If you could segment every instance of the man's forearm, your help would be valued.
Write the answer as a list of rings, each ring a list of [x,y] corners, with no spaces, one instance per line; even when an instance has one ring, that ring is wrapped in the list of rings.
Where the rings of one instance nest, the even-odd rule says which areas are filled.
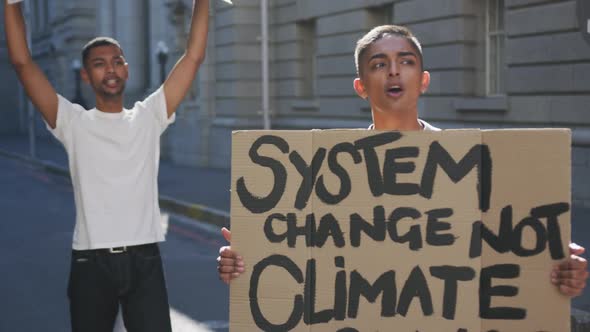
[[[209,19],[209,0],[193,0],[193,11],[192,15],[191,26],[187,43],[186,55],[192,60],[201,64],[205,56]]]
[[[187,47],[184,54],[171,71],[163,86],[166,99],[166,104],[168,116],[172,115],[180,104],[191,86],[197,72],[205,57],[205,53],[207,41],[209,10],[209,0],[193,0],[193,11],[190,30],[187,42]]]
[[[32,61],[29,49],[28,48],[26,36],[26,28],[21,9],[21,4],[16,4],[8,5],[5,0],[0,0],[0,1],[4,2],[4,11],[5,31],[7,42],[9,57],[12,64],[16,66],[26,64]]]

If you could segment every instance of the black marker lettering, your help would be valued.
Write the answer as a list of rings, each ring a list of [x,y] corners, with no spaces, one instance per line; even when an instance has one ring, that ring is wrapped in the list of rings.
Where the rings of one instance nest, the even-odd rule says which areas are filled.
[[[379,295],[381,293],[381,317],[390,317],[395,316],[396,308],[395,302],[396,296],[395,272],[391,270],[384,273],[372,285],[355,270],[351,272],[350,279],[351,277],[349,295],[350,297],[348,311],[348,318],[356,318],[358,313],[359,301],[362,294],[369,302],[374,303]]]
[[[257,214],[266,212],[274,208],[281,199],[285,189],[287,178],[287,173],[285,168],[280,161],[273,159],[274,158],[259,155],[258,151],[261,146],[267,144],[276,146],[281,152],[285,154],[289,152],[289,145],[283,138],[271,135],[265,135],[258,138],[252,145],[249,151],[249,156],[253,163],[272,169],[274,177],[274,184],[270,193],[265,197],[259,197],[254,195],[247,189],[244,177],[238,179],[236,185],[237,194],[243,206],[251,212]]]
[[[388,219],[388,232],[390,237],[392,241],[396,242],[401,243],[409,242],[409,248],[414,251],[422,248],[422,239],[419,225],[412,225],[407,233],[401,236],[398,233],[397,229],[397,225],[401,219],[406,218],[411,218],[415,220],[421,217],[421,213],[417,210],[413,208],[405,207],[401,207],[395,209],[390,215]]]
[[[426,231],[426,241],[429,245],[436,246],[446,246],[451,245],[455,242],[455,237],[451,234],[438,234],[439,231],[449,230],[451,227],[451,223],[439,221],[439,218],[445,218],[449,217],[453,215],[453,210],[449,208],[444,208],[442,209],[435,209],[425,212],[428,216]]]
[[[316,266],[315,259],[310,259],[307,261],[305,287],[304,308],[304,324],[309,325],[328,322],[334,317],[334,309],[326,309],[319,312],[314,311],[316,303],[315,299],[316,295]]]
[[[531,216],[537,218],[547,218],[547,229],[549,246],[551,257],[556,260],[559,259],[563,259],[565,255],[561,238],[561,233],[558,218],[558,216],[570,210],[569,203],[558,203],[540,206],[531,210]]]
[[[430,268],[431,275],[445,281],[443,300],[443,317],[450,320],[454,319],[457,300],[458,281],[469,281],[475,279],[475,271],[469,267],[462,267],[450,266],[434,266]]]
[[[279,255],[272,255],[262,260],[254,265],[250,281],[250,288],[249,293],[250,303],[250,307],[254,322],[258,327],[264,331],[288,331],[298,325],[304,310],[304,300],[301,294],[296,295],[293,302],[293,309],[287,321],[282,324],[273,324],[263,315],[258,302],[258,289],[260,277],[266,268],[270,266],[276,266],[281,267],[287,271],[293,278],[296,282],[300,284],[304,282],[303,273],[292,260],[285,256]]]
[[[378,197],[384,194],[383,180],[379,165],[378,157],[375,148],[379,146],[385,145],[395,141],[401,138],[402,134],[398,132],[385,132],[372,136],[363,138],[355,141],[355,147],[359,150],[363,150],[367,172],[368,182],[373,196]]]
[[[385,212],[383,206],[376,206],[373,210],[373,224],[366,221],[358,214],[352,214],[350,218],[350,239],[352,247],[360,247],[361,231],[363,232],[376,241],[385,241]]]
[[[290,160],[300,174],[302,179],[299,189],[296,196],[295,205],[294,205],[296,209],[301,210],[306,207],[308,201],[313,189],[317,174],[324,159],[326,154],[326,149],[320,147],[316,152],[310,165],[307,165],[305,161],[296,150],[289,155]]]
[[[526,310],[521,308],[505,307],[491,307],[492,296],[514,297],[518,294],[518,287],[504,285],[492,286],[492,278],[502,278],[506,279],[519,277],[520,273],[520,267],[515,264],[498,264],[489,267],[483,268],[480,275],[480,317],[486,319],[523,320],[526,316]]]
[[[396,159],[411,158],[416,158],[419,154],[419,149],[416,147],[403,147],[401,148],[387,150],[385,154],[385,159],[383,167],[383,174],[384,192],[393,195],[413,195],[418,193],[420,188],[418,184],[410,183],[401,183],[397,182],[397,174],[402,173],[411,173],[416,169],[414,162],[397,162]]]
[[[314,247],[323,247],[328,237],[332,237],[335,246],[339,248],[344,247],[345,243],[344,236],[338,222],[332,214],[327,214],[322,217],[319,223],[319,226],[315,236],[314,237]]]
[[[473,168],[477,167],[477,172],[478,178],[477,185],[477,189],[479,196],[480,210],[484,212],[488,210],[490,205],[491,187],[492,162],[489,149],[486,145],[474,145],[471,149],[458,163],[453,159],[445,148],[441,146],[439,142],[436,141],[431,144],[424,170],[421,182],[421,195],[426,198],[431,198],[437,169],[440,166],[454,183],[458,182],[466,176]]]
[[[352,189],[351,179],[346,169],[339,164],[337,158],[339,153],[347,153],[351,155],[355,164],[358,164],[362,162],[362,158],[360,154],[354,146],[354,145],[348,142],[344,142],[336,145],[331,149],[328,155],[328,164],[329,168],[340,180],[340,189],[337,194],[333,194],[328,191],[325,185],[323,174],[318,178],[316,186],[316,193],[319,199],[323,202],[331,205],[338,204],[347,197],[348,197]]]
[[[418,298],[420,302],[422,311],[425,316],[429,316],[433,314],[433,307],[431,294],[425,277],[419,266],[415,266],[411,272],[401,292],[398,304],[398,308],[397,312],[404,317],[406,316],[410,305],[415,296]]]

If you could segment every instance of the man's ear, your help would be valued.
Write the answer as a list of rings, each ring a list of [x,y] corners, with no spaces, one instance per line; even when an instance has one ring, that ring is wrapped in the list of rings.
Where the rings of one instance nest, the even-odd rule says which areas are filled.
[[[83,81],[88,84],[90,84],[90,80],[87,72],[84,66],[80,69],[80,76]]]
[[[430,73],[427,71],[423,71],[422,75],[421,86],[421,92],[422,94],[426,92],[428,89],[430,82]]]
[[[356,78],[353,83],[354,89],[356,91],[357,95],[363,99],[367,99],[368,95],[367,94],[363,83],[361,79],[360,78]]]

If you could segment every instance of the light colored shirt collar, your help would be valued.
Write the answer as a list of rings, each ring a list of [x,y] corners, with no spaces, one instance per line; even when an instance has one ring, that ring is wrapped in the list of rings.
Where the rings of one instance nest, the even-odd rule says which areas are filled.
[[[418,119],[422,127],[422,130],[427,131],[439,131],[442,129],[433,126],[424,120]],[[374,124],[372,123],[368,128],[369,130],[373,130],[374,128]]]

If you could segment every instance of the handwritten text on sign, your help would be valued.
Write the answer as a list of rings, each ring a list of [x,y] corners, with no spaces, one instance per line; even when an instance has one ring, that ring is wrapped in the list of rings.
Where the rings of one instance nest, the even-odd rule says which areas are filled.
[[[569,136],[565,131],[467,131],[409,133],[361,131],[264,132],[240,132],[234,134],[232,208],[233,246],[246,258],[249,271],[232,289],[232,311],[243,312],[246,317],[232,314],[232,327],[250,323],[264,331],[287,331],[304,326],[319,330],[360,331],[393,325],[415,331],[441,330],[441,321],[452,331],[473,331],[506,326],[529,326],[532,318],[545,313],[528,297],[539,293],[521,285],[524,279],[561,303],[562,299],[550,285],[548,275],[553,261],[565,258],[569,236],[569,199],[568,158],[547,157],[529,149],[529,142],[544,136],[567,145]],[[562,177],[558,188],[543,186],[551,177]],[[247,309],[241,308],[239,298],[247,298]],[[274,284],[291,285],[282,291]],[[569,151],[569,145],[561,146],[562,150]]]

